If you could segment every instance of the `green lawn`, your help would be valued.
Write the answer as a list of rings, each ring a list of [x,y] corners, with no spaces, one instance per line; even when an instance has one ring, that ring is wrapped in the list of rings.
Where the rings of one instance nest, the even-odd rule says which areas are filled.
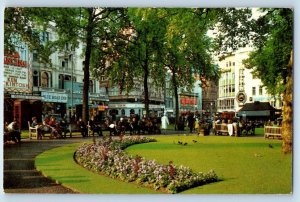
[[[172,160],[175,165],[184,165],[189,167],[198,172],[206,172],[213,168],[219,177],[221,177],[222,181],[198,187],[182,192],[184,194],[220,194],[224,193],[229,194],[259,194],[266,194],[264,193],[276,194],[280,193],[287,194],[292,191],[292,156],[281,154],[281,140],[265,140],[264,138],[250,137],[207,136],[203,137],[191,136],[177,136],[156,136],[157,142],[137,145],[132,146],[126,149],[127,152],[134,155],[138,154],[148,159],[155,159],[157,162],[165,164]],[[45,152],[37,157],[36,162],[37,169],[66,186],[83,193],[138,193],[136,194],[159,193],[153,190],[141,187],[135,184],[127,183],[90,172],[76,164],[73,160],[73,152],[79,144],[74,144],[54,149]],[[187,142],[187,147],[177,144],[178,141]],[[193,140],[197,141],[195,144]]]

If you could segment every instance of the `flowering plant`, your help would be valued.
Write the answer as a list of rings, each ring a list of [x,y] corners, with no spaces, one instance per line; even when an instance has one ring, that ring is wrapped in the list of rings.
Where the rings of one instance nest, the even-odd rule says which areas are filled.
[[[138,156],[131,156],[125,153],[123,150],[130,145],[157,141],[154,139],[136,136],[138,137],[128,137],[112,140],[114,139],[102,139],[91,144],[83,143],[77,150],[74,156],[76,161],[85,168],[96,171],[114,178],[129,182],[135,182],[148,187],[151,187],[157,190],[162,190],[171,193],[176,193],[197,186],[216,181],[219,179],[213,170],[207,173],[194,173],[190,168],[182,166],[176,167],[171,160],[168,165],[161,165],[152,160],[146,160],[142,157]]]

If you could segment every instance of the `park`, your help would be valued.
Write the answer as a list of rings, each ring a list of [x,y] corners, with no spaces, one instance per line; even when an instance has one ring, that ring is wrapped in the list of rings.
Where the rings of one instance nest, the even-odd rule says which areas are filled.
[[[71,7],[55,8],[31,7],[10,7],[5,9],[4,38],[4,115],[3,120],[4,138],[4,193],[58,193],[81,194],[150,194],[171,195],[204,194],[278,194],[291,195],[293,191],[293,50],[294,9],[286,8],[147,8]],[[16,59],[22,63],[14,63]]]
[[[179,194],[286,194],[292,193],[292,156],[283,154],[281,151],[282,140],[276,138],[264,139],[262,130],[256,128],[256,135],[239,137],[221,136],[210,135],[208,136],[198,136],[195,134],[188,134],[146,135],[148,138],[152,138],[157,141],[139,144],[135,144],[126,148],[125,153],[134,157],[137,155],[148,160],[155,160],[158,164],[168,165],[171,160],[176,167],[184,166],[188,167],[194,172],[201,172],[205,173],[213,170],[218,177],[217,181],[194,187],[179,192]],[[69,189],[74,193],[120,194],[168,194],[169,192],[154,189],[134,182],[130,182],[110,177],[105,174],[89,170],[76,162],[74,158],[75,151],[83,144],[91,144],[99,139],[103,139],[108,138],[108,134],[104,134],[104,138],[91,138],[83,139],[77,136],[71,138],[67,140],[57,140],[66,142],[61,146],[48,150],[36,156],[34,162],[36,169],[42,173],[42,175]],[[34,141],[37,147],[39,143],[55,141],[56,140],[44,140]],[[76,140],[76,143],[70,142],[70,139]],[[180,144],[178,142],[186,143],[186,145]],[[25,138],[22,144],[26,144]],[[116,140],[120,137],[114,137]]]

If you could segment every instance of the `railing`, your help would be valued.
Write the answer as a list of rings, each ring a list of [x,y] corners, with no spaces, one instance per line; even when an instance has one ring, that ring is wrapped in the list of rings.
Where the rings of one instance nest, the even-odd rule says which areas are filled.
[[[274,126],[265,126],[264,129],[264,136],[265,138],[274,137],[272,138],[277,137],[281,139],[282,137],[282,127]]]

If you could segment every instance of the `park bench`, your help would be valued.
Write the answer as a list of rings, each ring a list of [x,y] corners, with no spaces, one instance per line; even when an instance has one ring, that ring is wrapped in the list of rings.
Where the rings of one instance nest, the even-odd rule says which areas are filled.
[[[275,138],[276,137],[280,139],[282,138],[282,127],[274,126],[264,126],[264,137],[267,138],[271,137]]]
[[[76,123],[72,123],[68,124],[68,125],[66,129],[66,136],[69,132],[69,136],[72,137],[72,133],[76,132],[78,132],[76,133],[81,132],[81,130]],[[90,126],[89,121],[87,127],[88,136],[91,136],[93,133],[93,131],[91,127]]]
[[[36,127],[31,127],[30,121],[28,121],[29,134],[29,138],[32,139],[32,138],[37,139],[38,139],[38,128]],[[42,135],[44,138],[47,133],[49,136],[50,139],[52,137],[51,130],[48,131],[46,132],[47,131],[43,131]]]
[[[225,123],[221,124],[216,124],[215,127],[215,135],[221,135],[225,134],[226,135],[230,135],[228,133],[228,129],[227,124],[223,124]]]

